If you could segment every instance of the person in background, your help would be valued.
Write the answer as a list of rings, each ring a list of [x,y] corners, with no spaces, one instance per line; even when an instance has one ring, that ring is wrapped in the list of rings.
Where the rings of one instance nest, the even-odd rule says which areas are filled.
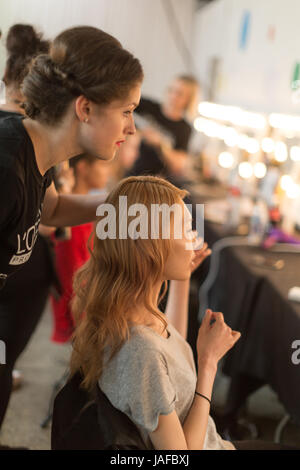
[[[172,80],[167,89],[162,103],[142,97],[139,105],[135,111],[137,128],[141,138],[138,156],[131,168],[126,172],[124,176],[143,175],[154,175],[164,177],[178,188],[186,189],[185,169],[188,157],[188,146],[192,131],[191,122],[196,113],[200,89],[198,82],[192,75],[179,75]],[[183,201],[192,207],[193,223],[193,228],[196,228],[195,202],[192,195],[188,194]],[[165,307],[165,297],[162,301],[161,308]],[[199,276],[199,270],[193,277]]]
[[[179,75],[168,86],[164,101],[162,103],[142,97],[139,105],[135,112],[137,114],[136,123],[142,138],[138,157],[131,169],[127,172],[127,176],[149,174],[162,176],[173,182],[178,186],[182,186],[181,180],[184,180],[184,171],[187,158],[187,150],[192,128],[189,122],[195,114],[195,107],[198,100],[199,86],[197,81],[194,77],[186,75]]]
[[[71,311],[70,302],[73,294],[72,285],[74,273],[86,262],[90,255],[88,247],[88,241],[93,229],[93,223],[89,223],[71,227],[65,233],[65,239],[55,240],[55,258],[57,271],[62,289],[60,297],[51,296],[54,324],[51,338],[53,342],[61,343],[65,343],[69,341],[74,329],[74,323]],[[63,184],[64,188],[69,187],[69,179],[73,185],[71,189],[71,194],[88,194],[92,192],[99,191],[105,193],[111,170],[111,163],[97,159],[99,158],[86,154],[82,154],[69,160],[70,169],[74,173],[65,173]],[[72,178],[67,178],[67,174]]]
[[[7,371],[11,371],[17,359],[24,350],[39,321],[45,307],[51,287],[58,289],[58,282],[54,268],[52,247],[49,237],[52,231],[49,227],[40,225],[36,248],[29,261],[21,271],[17,271],[0,292],[0,331],[5,321],[6,334],[11,339],[14,347],[8,358]],[[15,24],[10,28],[6,37],[6,46],[7,58],[3,80],[5,84],[6,96],[6,103],[0,106],[0,119],[15,115],[23,115],[24,111],[20,106],[23,100],[21,89],[21,85],[33,58],[39,54],[47,52],[49,48],[49,42],[43,39],[41,34],[36,31],[33,26],[24,24]],[[12,374],[12,389],[15,390],[23,384],[23,377],[20,371],[13,369]],[[3,400],[0,409],[0,423],[2,406],[4,406],[8,396],[8,392],[6,388],[6,396],[0,395]],[[10,323],[5,320],[8,308],[10,312]],[[20,328],[16,331],[14,326],[17,322]]]
[[[7,35],[5,44],[7,57],[3,79],[6,89],[6,103],[1,105],[0,117],[6,117],[6,112],[10,114],[14,112],[18,114],[24,114],[24,110],[20,107],[24,99],[21,90],[21,86],[24,78],[28,72],[30,64],[33,58],[40,54],[49,52],[50,42],[43,39],[41,34],[36,31],[33,26],[24,24],[14,24],[9,30]]]

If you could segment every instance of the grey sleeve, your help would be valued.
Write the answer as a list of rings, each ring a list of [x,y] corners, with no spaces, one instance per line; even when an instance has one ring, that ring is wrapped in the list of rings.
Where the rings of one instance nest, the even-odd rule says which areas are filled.
[[[177,398],[175,390],[170,380],[165,361],[161,353],[156,350],[147,348],[142,351],[132,351],[124,365],[120,382],[118,405],[119,409],[128,415],[130,419],[148,432],[152,432],[157,428],[159,416],[170,414],[175,408],[174,404]]]

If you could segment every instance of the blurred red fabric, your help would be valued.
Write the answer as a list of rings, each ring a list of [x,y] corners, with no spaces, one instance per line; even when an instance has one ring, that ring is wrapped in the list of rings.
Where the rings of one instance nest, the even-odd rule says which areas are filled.
[[[73,293],[72,285],[74,273],[87,261],[90,256],[88,249],[88,241],[93,229],[93,223],[88,223],[79,226],[71,227],[71,235],[70,239],[64,240],[58,240],[54,239],[55,245],[56,269],[61,283],[62,291],[61,297],[57,300],[51,295],[54,321],[51,340],[58,343],[64,343],[69,341],[74,329],[74,323],[70,307],[70,303]]]

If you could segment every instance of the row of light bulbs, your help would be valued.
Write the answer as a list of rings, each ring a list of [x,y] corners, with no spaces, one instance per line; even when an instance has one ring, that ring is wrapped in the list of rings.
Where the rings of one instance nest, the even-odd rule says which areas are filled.
[[[256,162],[254,165],[249,162],[245,161],[239,164],[238,169],[239,174],[242,178],[246,179],[250,178],[254,175],[259,179],[263,178],[266,174],[267,168],[265,164],[261,162]],[[230,169],[234,167],[236,163],[236,158],[229,152],[224,151],[220,153],[218,157],[218,162],[221,167],[225,169]]]
[[[224,141],[225,144],[229,147],[237,147],[246,151],[250,154],[256,154],[261,150],[267,154],[274,153],[274,157],[277,162],[284,163],[288,158],[288,153],[292,161],[300,161],[300,147],[295,145],[290,148],[289,152],[286,144],[282,141],[276,141],[269,137],[263,137],[260,142],[257,138],[250,137],[245,134],[240,134],[237,130],[232,127],[220,124],[214,121],[200,117],[197,117],[194,122],[194,126],[196,130],[203,133],[207,136],[217,138]]]
[[[197,131],[202,132],[207,136],[223,140],[227,147],[236,147],[246,151],[250,154],[256,154],[261,150],[267,154],[274,154],[274,158],[277,162],[282,163],[286,161],[289,155],[292,161],[296,162],[300,162],[300,146],[295,145],[291,146],[289,150],[286,144],[280,140],[275,140],[269,137],[264,137],[259,140],[239,132],[228,124],[241,128],[247,128],[258,131],[264,131],[268,124],[272,127],[281,131],[288,137],[294,137],[296,133],[300,133],[300,118],[297,116],[291,116],[274,113],[270,114],[268,117],[258,113],[249,112],[237,107],[220,105],[213,103],[205,102],[201,102],[197,108],[201,116],[197,117],[194,122],[194,126]],[[238,164],[237,159],[229,150],[219,153],[218,162],[221,167],[225,169],[230,169],[237,166],[238,173],[241,178],[247,180],[254,176],[259,179],[264,178],[267,172],[267,166],[261,161],[254,162],[244,161]],[[295,199],[300,197],[300,185],[296,183],[290,175],[285,174],[280,177],[279,184],[281,190],[285,192],[288,198]],[[226,125],[215,121],[226,121]]]
[[[260,130],[265,129],[268,124],[273,128],[288,132],[300,132],[300,117],[291,115],[287,115],[276,113],[272,113],[268,116],[258,113],[250,112],[234,106],[227,106],[209,102],[201,102],[198,106],[199,113],[203,116],[220,121],[225,121],[237,126]]]
[[[267,172],[267,166],[262,162],[257,162],[253,164],[247,161],[244,161],[238,164],[238,172],[239,176],[243,179],[249,179],[254,176],[259,179],[264,178]],[[281,177],[279,183],[280,188],[285,192],[288,198],[295,199],[300,197],[300,185],[296,184],[292,177],[286,174]],[[235,157],[229,152],[221,152],[218,157],[218,162],[221,167],[225,169],[230,169],[234,167],[236,163]]]

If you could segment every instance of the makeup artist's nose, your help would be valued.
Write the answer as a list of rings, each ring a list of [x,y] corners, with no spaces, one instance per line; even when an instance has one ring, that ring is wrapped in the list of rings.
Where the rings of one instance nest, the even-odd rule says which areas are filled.
[[[136,129],[134,121],[133,115],[131,115],[131,121],[129,125],[128,126],[127,131],[126,133],[130,135],[132,135],[136,133]]]

